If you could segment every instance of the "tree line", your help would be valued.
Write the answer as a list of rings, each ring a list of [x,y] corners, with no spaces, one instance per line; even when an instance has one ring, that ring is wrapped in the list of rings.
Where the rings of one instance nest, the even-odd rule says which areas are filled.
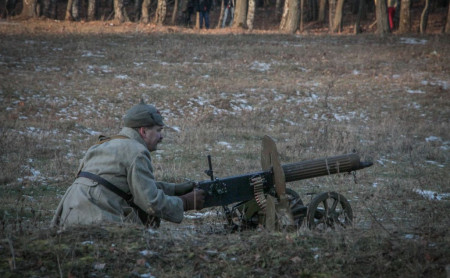
[[[130,21],[163,25],[177,24],[177,18],[181,17],[188,0],[52,0],[0,0],[3,3],[0,8],[0,17],[30,18],[41,17],[56,19],[63,13],[64,20],[72,21],[83,20],[89,21],[104,20],[114,20],[120,22]],[[374,10],[376,15],[376,32],[382,35],[392,31],[388,24],[387,0],[236,0],[235,15],[232,24],[232,28],[243,28],[253,30],[256,7],[275,9],[275,14],[279,15],[279,30],[288,33],[303,32],[305,23],[311,21],[328,24],[329,32],[334,33],[341,32],[343,27],[344,7],[351,9],[346,14],[352,13],[355,17],[353,29],[356,34],[361,32],[361,21],[367,17],[367,13]],[[397,15],[398,33],[407,33],[412,31],[412,23],[411,6],[420,5],[422,9],[420,17],[419,32],[426,33],[430,11],[434,9],[447,7],[448,12],[443,20],[442,31],[450,34],[450,9],[449,0],[398,0]],[[220,9],[218,22],[221,21],[224,11],[224,0],[211,0],[213,6]]]

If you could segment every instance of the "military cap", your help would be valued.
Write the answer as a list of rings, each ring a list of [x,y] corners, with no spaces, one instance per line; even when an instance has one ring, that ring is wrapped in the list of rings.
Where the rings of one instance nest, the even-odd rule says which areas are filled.
[[[140,127],[149,127],[155,125],[164,126],[163,120],[162,116],[158,110],[152,105],[145,104],[142,100],[140,103],[134,106],[127,111],[124,117],[124,126],[133,128]]]

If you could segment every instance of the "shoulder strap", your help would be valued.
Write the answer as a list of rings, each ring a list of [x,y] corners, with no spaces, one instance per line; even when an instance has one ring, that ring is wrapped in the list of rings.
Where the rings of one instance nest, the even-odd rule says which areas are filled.
[[[114,139],[128,139],[130,138],[124,135],[118,135],[110,136],[110,137],[108,136],[100,135],[97,140],[96,144],[101,144]]]
[[[124,199],[132,208],[136,210],[138,216],[145,226],[148,226],[156,228],[160,226],[160,220],[158,217],[149,215],[143,210],[139,207],[133,202],[133,196],[121,190],[110,182],[95,174],[88,172],[80,171],[77,177],[82,177],[90,179],[97,182]]]
[[[108,181],[97,175],[87,172],[81,171],[78,175],[78,177],[82,177],[90,179],[97,182],[102,185],[106,187],[108,189],[121,197],[129,203],[132,202],[132,195],[124,192]]]

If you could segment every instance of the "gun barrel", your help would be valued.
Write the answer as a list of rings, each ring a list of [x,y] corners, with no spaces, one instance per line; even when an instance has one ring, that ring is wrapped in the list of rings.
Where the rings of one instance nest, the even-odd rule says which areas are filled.
[[[283,170],[285,175],[286,182],[288,182],[334,174],[349,172],[365,168],[370,166],[373,164],[370,162],[361,162],[358,154],[352,153],[353,154],[348,154],[336,156],[313,160],[298,162],[282,165]]]

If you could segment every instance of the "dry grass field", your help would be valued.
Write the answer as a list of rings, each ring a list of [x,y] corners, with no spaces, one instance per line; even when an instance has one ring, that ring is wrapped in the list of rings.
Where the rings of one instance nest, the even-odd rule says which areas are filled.
[[[41,21],[37,22],[0,22],[0,276],[5,277],[449,277],[450,273],[450,188],[449,184],[450,132],[450,35],[391,35],[381,38],[375,35],[282,35],[268,32],[200,31],[126,24],[120,27],[105,23],[59,23]],[[120,131],[122,114],[142,98],[159,108],[166,119],[165,138],[153,158],[157,179],[179,183],[185,179],[206,180],[207,154],[212,155],[216,177],[223,177],[260,170],[261,138],[268,134],[276,140],[282,163],[288,163],[357,151],[363,159],[373,161],[375,166],[356,172],[356,178],[351,175],[336,175],[289,183],[288,187],[298,191],[305,204],[311,200],[311,193],[336,191],[346,196],[352,205],[354,217],[353,227],[319,233],[302,226],[298,231],[270,233],[263,228],[232,233],[226,228],[221,208],[206,209],[196,213],[188,213],[180,225],[165,222],[156,230],[127,225],[105,225],[60,232],[49,228],[50,220],[60,199],[73,180],[80,159],[99,134],[112,135]]]

